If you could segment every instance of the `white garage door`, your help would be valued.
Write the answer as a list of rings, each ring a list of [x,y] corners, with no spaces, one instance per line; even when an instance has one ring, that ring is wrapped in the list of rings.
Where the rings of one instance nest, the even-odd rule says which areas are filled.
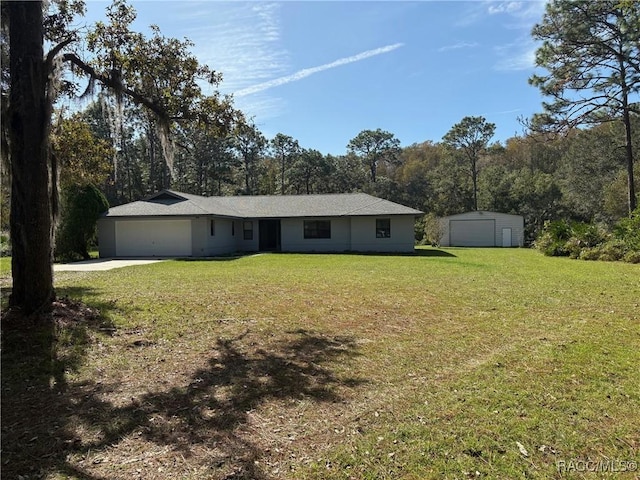
[[[450,220],[450,245],[455,246],[482,247],[495,246],[495,220]]]
[[[162,256],[166,257],[181,256],[188,256],[192,255],[191,238],[191,220],[139,220],[134,221],[117,221],[115,225],[116,247],[116,256],[123,257],[141,257]]]

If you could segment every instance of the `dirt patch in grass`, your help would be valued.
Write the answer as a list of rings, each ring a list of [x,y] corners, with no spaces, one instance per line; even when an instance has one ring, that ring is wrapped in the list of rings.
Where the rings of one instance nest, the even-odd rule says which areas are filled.
[[[332,438],[340,427],[334,420],[336,405],[344,405],[365,380],[337,374],[331,366],[359,355],[355,340],[347,336],[329,336],[301,329],[276,337],[258,335],[247,328],[234,338],[219,338],[190,352],[179,343],[150,341],[141,328],[119,331],[101,319],[95,310],[69,299],[56,302],[52,313],[26,319],[10,314],[3,317],[2,439],[2,471],[6,478],[41,478],[49,475],[76,478],[270,478],[286,468],[296,455],[296,445],[310,433],[326,430]],[[90,349],[108,356],[119,348],[132,364],[139,363],[139,368],[127,368],[118,375],[118,364],[103,365],[79,382],[66,382]],[[309,438],[318,449],[332,444],[322,435]],[[316,408],[325,411],[319,420]]]
[[[97,332],[109,332],[113,329],[101,318],[97,310],[80,302],[66,298],[53,302],[52,311],[26,317],[17,312],[9,310],[2,314],[2,473],[9,478],[36,476],[47,471],[74,446],[75,440],[65,428],[65,420],[69,413],[74,410],[77,399],[68,397],[67,390],[77,390],[67,384],[67,376],[81,366]]]

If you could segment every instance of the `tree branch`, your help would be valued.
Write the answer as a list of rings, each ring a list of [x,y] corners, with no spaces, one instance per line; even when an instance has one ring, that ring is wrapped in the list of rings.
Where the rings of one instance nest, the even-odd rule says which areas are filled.
[[[117,93],[121,93],[125,94],[134,101],[134,103],[140,104],[146,107],[162,119],[167,119],[167,114],[156,102],[126,87],[120,82],[107,75],[99,74],[94,68],[83,61],[75,53],[67,53],[63,55],[63,61],[71,63],[91,77]]]
[[[74,37],[70,37],[65,40],[57,45],[49,51],[46,57],[45,62],[45,70],[48,74],[51,70],[53,61],[58,53],[69,44],[74,41]]]

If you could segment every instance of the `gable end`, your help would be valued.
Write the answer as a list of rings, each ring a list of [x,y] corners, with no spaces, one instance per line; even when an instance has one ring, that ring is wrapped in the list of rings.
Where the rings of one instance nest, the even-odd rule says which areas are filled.
[[[174,192],[167,190],[163,190],[159,192],[144,199],[144,201],[148,202],[164,204],[169,205],[187,200],[188,199]]]

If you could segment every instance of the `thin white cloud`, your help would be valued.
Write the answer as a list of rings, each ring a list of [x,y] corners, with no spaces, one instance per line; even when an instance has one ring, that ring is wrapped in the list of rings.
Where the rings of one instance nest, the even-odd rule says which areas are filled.
[[[498,57],[498,59],[493,69],[500,71],[520,71],[535,68],[535,56],[537,45],[530,39],[525,39],[521,41],[495,47],[494,49]]]
[[[535,23],[542,19],[548,0],[531,0],[521,1],[489,1],[485,3],[488,15],[496,17],[500,16],[503,28],[514,31],[513,36],[516,40],[510,43],[499,45],[493,48],[496,54],[496,61],[493,68],[498,71],[521,71],[535,68],[535,53],[538,45],[532,39],[530,33]]]
[[[488,117],[492,116],[505,115],[512,115],[512,114],[521,112],[523,110],[520,108],[517,108],[513,109],[499,111],[491,112],[483,114],[483,116]]]
[[[461,2],[460,4],[465,6],[461,10],[461,11],[456,20],[453,24],[453,26],[458,27],[467,27],[476,23],[482,20],[486,16],[486,12],[484,8],[482,3],[478,2]]]
[[[234,99],[234,105],[246,114],[248,117],[258,119],[264,120],[272,118],[276,118],[288,111],[287,103],[282,99],[278,97],[265,94],[258,94],[250,97],[245,97]]]
[[[224,93],[230,93],[285,73],[289,67],[288,54],[281,41],[281,4],[257,2],[253,3],[205,2],[198,11],[201,18],[194,18],[191,11],[186,11],[183,18],[191,20],[186,34],[195,44],[193,51],[200,61],[223,74],[223,81],[219,89]]]
[[[241,97],[253,94],[286,84],[297,81],[317,73],[345,65],[361,61],[368,58],[393,51],[403,46],[403,42],[394,44],[363,52],[352,56],[339,59],[333,62],[318,66],[300,70],[292,74],[261,83],[239,90],[234,93],[234,97]]]
[[[501,2],[489,5],[488,9],[488,13],[491,14],[507,13],[512,14],[516,12],[521,11],[523,6],[523,2],[519,1],[509,1],[507,2]]]
[[[460,16],[454,25],[458,27],[466,27],[482,21],[488,16],[497,16],[501,15],[509,19],[511,25],[505,25],[509,28],[530,28],[537,21],[542,18],[548,0],[526,0],[506,1],[485,0],[481,1],[464,2],[468,7],[463,10]]]
[[[524,29],[528,31],[532,28],[533,24],[541,20],[545,11],[547,0],[530,0],[526,1],[490,2],[487,11],[489,15],[503,15],[509,20],[504,24],[505,28],[514,29]]]
[[[474,48],[479,46],[479,43],[475,42],[458,42],[458,43],[441,47],[438,50],[438,52],[442,52],[461,49],[470,48]]]

